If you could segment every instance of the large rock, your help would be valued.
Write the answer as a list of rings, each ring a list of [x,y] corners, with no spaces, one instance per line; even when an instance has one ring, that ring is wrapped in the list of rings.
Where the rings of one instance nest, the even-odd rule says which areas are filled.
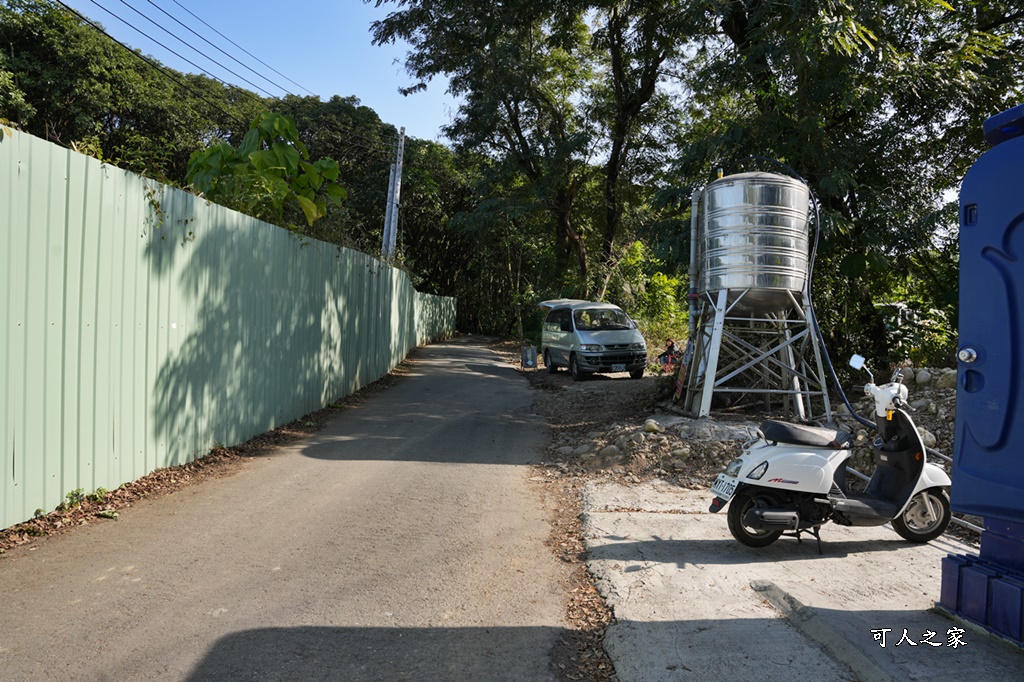
[[[644,424],[644,431],[648,433],[660,433],[665,430],[663,426],[653,419],[647,419]]]
[[[952,389],[957,387],[957,371],[954,369],[948,369],[939,375],[935,382],[935,387],[941,389]]]
[[[925,369],[921,369],[916,373],[915,378],[916,384],[920,386],[926,386],[932,383],[933,375],[929,371]]]
[[[678,458],[683,458],[691,454],[691,448],[690,444],[686,443],[682,443],[676,448],[671,451],[671,456]]]
[[[937,442],[936,436],[926,429],[919,426],[918,431],[921,436],[923,444],[928,448],[934,448]]]

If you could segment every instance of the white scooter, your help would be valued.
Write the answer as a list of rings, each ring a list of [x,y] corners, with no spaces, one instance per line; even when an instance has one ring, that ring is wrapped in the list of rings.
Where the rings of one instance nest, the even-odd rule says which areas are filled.
[[[847,464],[852,455],[852,438],[845,431],[766,420],[740,456],[732,461],[710,488],[715,496],[709,510],[716,513],[729,503],[727,518],[730,531],[739,542],[751,547],[764,547],[776,541],[784,532],[810,532],[820,543],[819,526],[829,521],[848,526],[876,526],[890,522],[898,534],[910,542],[925,543],[943,534],[951,519],[948,491],[952,481],[942,468],[926,460],[926,450],[915,424],[906,411],[907,387],[898,382],[899,370],[886,385],[876,386],[862,356],[854,355],[849,365],[867,370],[872,382],[864,386],[864,393],[873,397],[878,434],[873,443],[876,468],[863,492],[851,492],[846,484]]]

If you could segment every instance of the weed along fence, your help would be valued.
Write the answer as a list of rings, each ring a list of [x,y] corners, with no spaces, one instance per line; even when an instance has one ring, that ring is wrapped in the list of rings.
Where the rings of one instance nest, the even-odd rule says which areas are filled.
[[[158,468],[180,464],[205,455],[215,444],[232,445],[326,405],[390,372],[416,345],[448,336],[455,323],[455,299],[416,293],[406,274],[367,255],[308,239],[19,132],[7,137],[0,131],[0,395],[0,529],[31,518],[36,509],[53,510],[70,490],[112,489]]]

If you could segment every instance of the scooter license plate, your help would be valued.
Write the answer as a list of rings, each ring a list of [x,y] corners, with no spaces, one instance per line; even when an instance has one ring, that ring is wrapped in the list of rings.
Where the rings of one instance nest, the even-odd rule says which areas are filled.
[[[738,479],[723,474],[719,474],[716,480],[711,487],[711,492],[725,501],[730,500],[733,496],[738,485]]]
[[[615,372],[622,372],[626,371],[626,365],[624,364],[613,364],[612,367],[612,371]]]

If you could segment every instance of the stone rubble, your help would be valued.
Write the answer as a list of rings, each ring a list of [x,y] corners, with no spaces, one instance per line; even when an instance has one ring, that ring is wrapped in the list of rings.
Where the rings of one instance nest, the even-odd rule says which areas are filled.
[[[686,488],[704,488],[742,449],[743,444],[756,436],[758,426],[766,418],[786,419],[780,415],[714,414],[703,420],[678,415],[679,407],[670,401],[655,403],[648,406],[648,417],[640,419],[621,418],[610,420],[602,430],[591,429],[582,433],[570,428],[560,430],[549,451],[570,475],[597,475],[647,478],[660,475]],[[901,379],[908,387],[911,414],[926,446],[951,456],[955,416],[956,370],[940,368],[903,368]],[[855,435],[854,467],[866,471],[874,467],[871,447],[872,433],[853,418],[844,404],[838,402],[833,407],[835,425]],[[847,397],[858,414],[870,418],[874,409],[869,397],[851,393]],[[876,377],[876,381],[885,381],[888,377]],[[586,400],[589,396],[581,394],[578,399]],[[579,386],[569,385],[578,393]]]

